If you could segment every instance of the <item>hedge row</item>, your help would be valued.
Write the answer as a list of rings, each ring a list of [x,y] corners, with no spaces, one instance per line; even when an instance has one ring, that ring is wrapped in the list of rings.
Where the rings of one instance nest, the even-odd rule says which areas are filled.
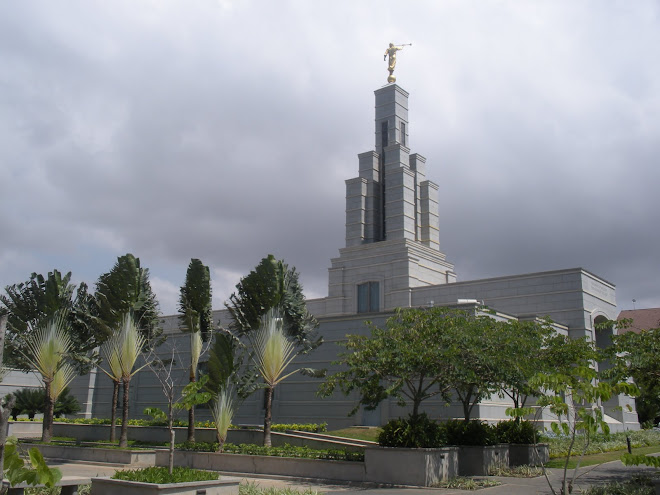
[[[416,417],[402,418],[393,420],[386,424],[378,438],[380,446],[415,448],[435,448],[450,445],[470,445],[485,446],[503,443],[530,444],[534,443],[536,434],[534,426],[528,421],[505,421],[493,426],[481,421],[474,421],[452,420],[438,423],[428,418],[425,413]]]
[[[315,423],[305,424],[300,424],[294,423],[292,424],[273,424],[271,428],[274,431],[282,432],[290,430],[302,431],[316,433],[327,432],[327,423],[313,424]],[[61,418],[56,420],[58,422],[74,424],[110,425],[110,418]],[[129,425],[134,426],[167,426],[167,422],[161,420],[129,419]],[[209,428],[215,428],[215,423],[212,421],[199,421],[195,423],[196,427]],[[174,420],[174,426],[179,427],[187,427],[188,423],[184,421]],[[242,426],[231,425],[230,429],[246,428]],[[117,426],[121,424],[121,420],[119,417],[116,421]],[[251,426],[250,429],[259,429],[259,426]]]

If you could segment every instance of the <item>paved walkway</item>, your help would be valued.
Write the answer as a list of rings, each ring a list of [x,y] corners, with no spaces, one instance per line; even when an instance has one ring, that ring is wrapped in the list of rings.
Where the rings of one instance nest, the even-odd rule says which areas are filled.
[[[288,479],[280,479],[273,477],[237,477],[229,474],[223,478],[236,479],[246,482],[252,482],[262,486],[285,486],[301,490],[310,488],[329,495],[335,494],[344,495],[393,495],[398,494],[409,495],[452,495],[473,493],[464,490],[431,488],[379,487],[365,485],[333,485]],[[574,493],[579,493],[577,489],[584,489],[591,485],[600,484],[610,481],[623,481],[638,473],[653,473],[658,471],[654,468],[644,466],[634,467],[626,467],[619,461],[614,461],[593,467],[580,468],[580,476],[574,488]],[[489,477],[489,479],[500,481],[502,485],[482,489],[475,493],[482,495],[524,495],[547,494],[551,493],[545,478],[541,476],[536,478]],[[130,468],[128,466],[48,460],[50,466],[60,468],[64,476],[74,476],[90,478],[100,476],[111,476],[117,469]],[[551,469],[548,474],[554,485],[558,487],[563,472],[558,469]]]

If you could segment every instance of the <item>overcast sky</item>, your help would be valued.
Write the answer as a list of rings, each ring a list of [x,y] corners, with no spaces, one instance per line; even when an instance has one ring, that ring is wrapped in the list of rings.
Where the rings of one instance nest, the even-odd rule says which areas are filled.
[[[175,1],[58,1],[6,0],[0,3],[0,287],[27,280],[31,272],[72,271],[74,281],[93,285],[100,274],[109,270],[119,256],[131,251],[148,268],[164,314],[173,314],[190,257],[200,258],[212,268],[215,309],[221,308],[237,282],[270,252],[298,269],[308,298],[327,296],[327,268],[344,243],[345,180],[358,175],[357,154],[374,149],[374,91],[387,83],[383,53],[389,42],[414,44],[398,54],[397,83],[410,93],[410,149],[426,157],[428,176],[440,186],[441,249],[463,280],[582,266],[616,285],[619,309],[660,307],[660,2],[648,0],[596,1],[284,1],[179,0]]]

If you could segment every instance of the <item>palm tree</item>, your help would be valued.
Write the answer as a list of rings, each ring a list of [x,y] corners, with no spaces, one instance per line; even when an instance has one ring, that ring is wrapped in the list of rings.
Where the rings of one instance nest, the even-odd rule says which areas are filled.
[[[253,341],[253,345],[255,352],[255,361],[259,372],[264,380],[265,386],[264,446],[271,446],[272,400],[274,387],[288,377],[300,370],[295,370],[287,374],[283,374],[286,368],[296,356],[294,346],[284,333],[283,322],[278,309],[270,309],[261,319],[261,325]]]
[[[182,330],[190,334],[191,362],[189,372],[189,383],[197,381],[197,370],[200,357],[203,351],[203,343],[207,342],[213,327],[212,308],[212,298],[210,272],[209,267],[204,265],[199,259],[191,259],[186,275],[185,283],[180,290],[179,308]],[[188,442],[195,442],[195,409],[192,405],[189,410],[188,431]]]
[[[111,406],[110,441],[114,443],[116,440],[116,416],[119,392],[122,379],[122,369],[120,363],[119,350],[114,344],[110,344],[104,347],[104,354],[105,360],[109,368],[109,372],[102,368],[100,368],[111,380],[113,384],[113,390]]]
[[[228,430],[235,412],[235,404],[232,391],[228,381],[221,391],[217,395],[213,404],[211,411],[216,426],[218,442],[218,452],[223,452],[223,448],[227,437]]]
[[[30,337],[27,341],[25,357],[39,373],[45,388],[45,399],[42,438],[42,442],[51,442],[54,406],[56,399],[67,385],[72,381],[76,374],[72,366],[64,360],[71,349],[71,342],[66,321],[66,315],[59,313],[46,324],[30,332]]]
[[[160,337],[162,330],[158,326],[158,303],[150,285],[148,269],[140,266],[140,259],[129,253],[116,259],[117,261],[110,271],[100,276],[96,284],[96,290],[94,297],[97,320],[111,339],[115,339],[115,334],[122,326],[122,321],[126,314],[130,313],[138,323],[139,329],[149,347],[156,347],[163,341]],[[113,357],[112,346],[106,346],[105,355],[110,371],[102,370],[109,376],[113,383],[113,397],[111,407],[111,418],[110,441],[115,442],[115,424],[120,384],[122,383],[122,374],[117,355]]]
[[[5,287],[5,294],[0,294],[0,314],[6,314],[8,318],[7,323],[5,365],[29,371],[32,366],[25,357],[27,353],[26,343],[32,339],[31,332],[44,326],[59,313],[65,315],[71,345],[69,357],[79,372],[83,373],[96,363],[96,355],[90,352],[108,337],[92,314],[92,298],[88,293],[87,285],[83,282],[77,287],[71,283],[71,272],[62,275],[57,269],[45,276],[33,272],[28,281]]]
[[[127,433],[129,410],[129,390],[131,377],[147,365],[146,364],[135,370],[132,370],[145,344],[145,337],[140,333],[136,324],[131,315],[127,313],[123,315],[119,329],[107,343],[104,353],[112,371],[103,370],[110,378],[119,377],[123,386],[122,421],[119,446],[123,448],[127,447]]]

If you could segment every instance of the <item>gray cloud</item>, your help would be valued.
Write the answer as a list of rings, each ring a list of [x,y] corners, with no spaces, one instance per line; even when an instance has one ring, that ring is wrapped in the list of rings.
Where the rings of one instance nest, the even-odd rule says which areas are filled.
[[[357,175],[357,154],[373,147],[373,91],[385,83],[386,69],[380,57],[388,41],[414,43],[400,54],[397,74],[400,85],[410,92],[411,149],[427,157],[428,176],[440,185],[442,247],[462,280],[526,272],[581,266],[616,284],[621,308],[660,305],[660,290],[653,276],[658,270],[657,194],[660,121],[660,69],[656,63],[660,34],[657,2],[543,2],[420,3],[370,2],[346,5],[299,2],[218,2],[200,0],[186,3],[72,2],[57,5],[34,1],[5,3],[0,9],[0,56],[6,69],[0,77],[0,246],[0,286],[25,280],[31,271],[72,270],[76,279],[93,283],[120,255],[131,251],[150,267],[165,312],[175,311],[176,294],[190,257],[200,257],[215,270],[217,302],[226,299],[237,278],[270,252],[296,266],[310,295],[325,295],[329,262],[343,245],[344,180]]]

